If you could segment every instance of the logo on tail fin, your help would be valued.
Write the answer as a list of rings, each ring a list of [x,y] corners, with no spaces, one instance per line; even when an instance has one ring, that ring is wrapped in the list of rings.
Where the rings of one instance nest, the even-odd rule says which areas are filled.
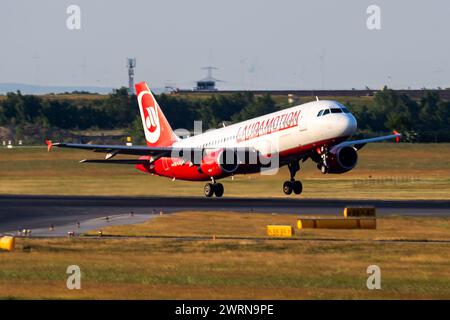
[[[141,113],[142,121],[143,119],[145,137],[148,142],[153,143],[157,142],[160,139],[161,129],[156,102],[153,97],[149,91],[145,90],[140,92],[137,98]]]
[[[145,123],[148,130],[152,133],[155,132],[155,131],[159,125],[159,120],[157,114],[154,109],[153,107],[148,107],[144,109]]]

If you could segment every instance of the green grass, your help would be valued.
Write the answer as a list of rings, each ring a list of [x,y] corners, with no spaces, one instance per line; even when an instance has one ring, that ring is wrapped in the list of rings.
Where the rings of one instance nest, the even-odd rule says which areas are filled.
[[[266,238],[266,225],[291,225],[296,229],[297,218],[314,217],[313,215],[309,215],[306,209],[300,213],[294,214],[261,214],[255,213],[239,214],[231,212],[215,212],[211,211],[193,212],[188,211],[158,216],[144,223],[121,226],[111,226],[102,229],[103,235],[122,236],[179,236],[192,237],[199,236],[212,238],[213,235],[220,237],[235,237]],[[308,239],[319,239],[364,240],[370,241],[375,240],[450,240],[450,217],[407,217],[391,216],[377,219],[377,230],[345,230],[309,229],[297,230],[293,238]],[[97,229],[88,233],[90,235],[97,235]],[[343,217],[343,212],[336,212],[337,217]]]
[[[265,240],[263,236],[265,223],[295,223],[296,215],[271,215],[227,213],[197,213],[193,212],[159,216],[142,225],[107,228],[104,233],[133,234],[140,230],[141,234],[179,234],[202,235],[206,232],[239,236],[257,235],[261,239],[247,240],[210,240],[194,241],[188,240],[128,238],[124,239],[91,238],[59,239],[18,239],[16,250],[8,253],[0,251],[0,297],[6,299],[50,298],[85,299],[336,299],[450,299],[450,253],[448,243],[378,243],[369,240],[393,237],[397,238],[450,240],[448,231],[449,223],[448,218],[406,218],[392,217],[380,219],[379,228],[375,230],[312,230],[296,234],[301,238],[366,239],[362,242]],[[82,274],[82,290],[66,290],[66,267],[73,264],[80,266]],[[382,273],[382,290],[370,290],[366,289],[367,267],[373,264],[379,265]],[[23,251],[24,246],[32,249]]]
[[[43,194],[66,195],[153,195],[202,196],[203,182],[172,181],[166,178],[148,175],[137,170],[133,166],[120,165],[78,164],[79,160],[87,158],[98,158],[102,156],[93,152],[55,149],[48,153],[45,148],[17,148],[11,149],[1,148],[0,153],[0,194]],[[409,199],[450,199],[450,144],[400,144],[385,143],[368,145],[359,152],[360,156],[358,166],[348,173],[337,175],[322,175],[311,161],[306,162],[298,176],[304,184],[304,191],[301,197],[308,198]],[[221,180],[225,187],[225,196],[284,197],[281,188],[282,184],[289,176],[286,168],[282,168],[276,175],[242,175]]]

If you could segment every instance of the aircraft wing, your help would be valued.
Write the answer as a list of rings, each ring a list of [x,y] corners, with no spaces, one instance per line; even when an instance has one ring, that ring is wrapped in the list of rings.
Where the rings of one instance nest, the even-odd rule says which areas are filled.
[[[54,147],[80,149],[106,153],[105,160],[81,160],[80,163],[95,163],[130,164],[141,164],[150,163],[162,157],[179,157],[197,164],[201,161],[204,155],[208,153],[208,150],[216,150],[221,148],[189,148],[159,147],[137,146],[109,145],[84,144],[68,143],[53,143],[49,140],[46,140],[47,147],[49,152]],[[152,160],[138,159],[129,159],[109,160],[119,154],[146,156],[150,156]],[[256,152],[254,149],[244,148],[232,148],[238,152],[242,152],[246,154]]]
[[[82,163],[99,163],[122,164],[148,164],[162,157],[167,157],[174,156],[183,157],[183,154],[190,154],[195,152],[199,152],[200,160],[203,155],[203,150],[199,149],[184,149],[169,147],[159,147],[137,146],[111,145],[84,144],[70,143],[53,143],[49,140],[46,140],[47,147],[49,152],[54,147],[88,150],[106,153],[105,160],[94,159],[92,160],[86,159],[79,161]],[[152,157],[149,159],[124,159],[112,160],[110,159],[119,154],[133,155],[140,156],[147,156]]]
[[[402,135],[394,130],[394,133],[390,135],[382,136],[373,138],[365,139],[350,141],[345,141],[335,146],[335,147],[339,147],[352,146],[356,148],[358,150],[365,146],[367,143],[376,142],[393,139],[395,138],[397,143]]]
[[[110,160],[95,159],[90,160],[88,159],[84,159],[79,162],[81,163],[97,163],[120,164],[148,164],[152,161],[149,160],[143,159],[117,159],[119,160],[114,159]]]
[[[104,152],[108,154],[115,155],[119,154],[138,155],[145,156],[143,155],[151,156],[162,155],[160,156],[169,155],[174,149],[170,147],[157,147],[135,146],[111,145],[82,144],[68,143],[53,143],[49,140],[46,140],[46,142],[49,152],[52,147],[70,148],[79,149],[90,150],[96,152]]]

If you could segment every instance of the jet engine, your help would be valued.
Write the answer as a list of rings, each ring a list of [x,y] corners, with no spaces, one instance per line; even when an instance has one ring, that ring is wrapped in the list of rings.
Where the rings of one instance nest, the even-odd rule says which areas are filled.
[[[207,154],[203,157],[202,161],[199,167],[199,171],[213,177],[231,174],[235,172],[238,168],[240,163],[237,151],[232,149],[221,149]]]
[[[331,149],[328,153],[327,157],[327,161],[328,173],[338,174],[347,172],[351,170],[356,166],[358,158],[357,152],[355,148],[350,146],[345,146],[343,147],[336,147]]]

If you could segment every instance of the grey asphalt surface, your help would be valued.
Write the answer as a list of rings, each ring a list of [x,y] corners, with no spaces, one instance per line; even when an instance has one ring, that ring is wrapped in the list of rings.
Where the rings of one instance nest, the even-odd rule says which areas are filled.
[[[312,199],[292,198],[227,198],[179,197],[114,197],[92,196],[33,196],[5,195],[0,197],[0,232],[6,232],[23,228],[33,229],[40,228],[47,228],[51,225],[60,226],[71,224],[82,221],[117,215],[125,215],[132,212],[137,215],[159,214],[161,210],[166,213],[190,210],[211,211],[231,211],[287,214],[340,214],[345,206],[376,206],[378,215],[431,216],[450,216],[450,201],[438,200],[413,200],[405,201],[361,200]]]

